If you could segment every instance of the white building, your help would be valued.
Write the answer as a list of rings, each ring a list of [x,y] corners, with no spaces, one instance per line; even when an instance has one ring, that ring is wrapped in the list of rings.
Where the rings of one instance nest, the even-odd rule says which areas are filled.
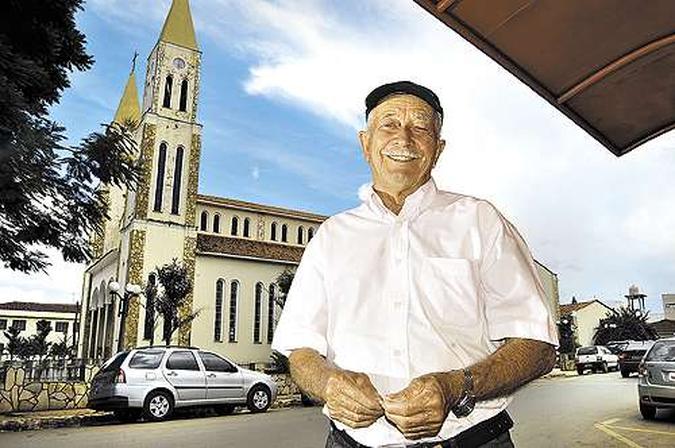
[[[662,294],[663,307],[664,313],[664,319],[669,320],[675,321],[675,294]]]
[[[3,332],[11,327],[18,327],[21,331],[20,336],[27,338],[37,334],[37,321],[45,320],[51,323],[52,331],[47,338],[48,342],[56,343],[65,340],[70,346],[73,342],[74,332],[77,329],[75,325],[79,305],[62,303],[58,304],[51,304],[28,302],[16,302],[0,303],[0,357],[3,353],[8,341]]]
[[[576,327],[577,342],[582,346],[586,346],[593,345],[593,338],[596,328],[599,326],[600,320],[605,318],[612,309],[598,299],[594,299],[584,302],[575,302],[568,304],[560,304],[560,316],[571,316]]]

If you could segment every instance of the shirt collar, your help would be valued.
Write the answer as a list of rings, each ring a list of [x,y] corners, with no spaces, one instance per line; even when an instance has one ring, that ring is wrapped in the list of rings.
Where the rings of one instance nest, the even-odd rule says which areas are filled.
[[[434,180],[431,178],[406,198],[402,208],[397,216],[385,206],[379,196],[375,191],[372,184],[369,186],[369,192],[364,201],[369,209],[385,220],[400,221],[413,219],[426,209],[436,195],[438,190]]]

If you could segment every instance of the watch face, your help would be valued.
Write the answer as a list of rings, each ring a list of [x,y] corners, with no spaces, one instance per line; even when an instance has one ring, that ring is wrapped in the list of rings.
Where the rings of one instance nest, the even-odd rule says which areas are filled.
[[[179,58],[175,58],[173,61],[173,65],[175,68],[180,70],[181,69],[185,68],[186,64],[186,63],[183,59]]]

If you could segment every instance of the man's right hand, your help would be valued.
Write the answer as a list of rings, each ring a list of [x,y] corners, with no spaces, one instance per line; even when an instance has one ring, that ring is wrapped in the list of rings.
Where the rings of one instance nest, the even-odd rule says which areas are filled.
[[[323,393],[323,397],[332,419],[339,421],[352,428],[361,428],[369,426],[385,414],[382,405],[382,399],[366,374],[339,369],[335,369],[330,374]]]

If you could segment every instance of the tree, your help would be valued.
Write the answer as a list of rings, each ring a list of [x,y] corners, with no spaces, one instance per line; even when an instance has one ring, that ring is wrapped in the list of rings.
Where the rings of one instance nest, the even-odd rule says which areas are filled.
[[[275,282],[279,288],[279,292],[275,298],[275,301],[278,306],[283,309],[284,308],[286,299],[289,292],[295,275],[295,271],[287,266],[282,273],[278,275]]]
[[[65,146],[65,129],[48,118],[49,108],[57,104],[64,90],[70,86],[69,76],[74,70],[85,71],[93,65],[93,58],[85,52],[85,36],[76,28],[75,13],[82,8],[83,0],[44,1],[40,0],[10,0],[3,3],[3,11],[0,17],[0,262],[10,269],[28,273],[45,270],[50,264],[41,247],[57,248],[67,262],[87,262],[92,254],[88,237],[93,233],[100,233],[108,216],[104,185],[124,186],[133,190],[141,170],[135,161],[136,145],[130,133],[132,123],[107,125],[103,131],[90,134],[77,146]]]
[[[65,334],[61,341],[52,343],[49,353],[49,357],[59,360],[64,360],[69,357],[73,356],[73,347],[68,344]]]
[[[7,339],[6,350],[9,356],[9,360],[12,361],[16,358],[24,358],[26,353],[27,343],[26,339],[24,337],[20,336],[21,330],[15,327],[11,327],[4,331],[5,338]]]
[[[559,342],[560,344],[559,349],[560,353],[569,354],[574,354],[578,344],[576,338],[575,330],[572,316],[568,314],[569,315],[562,315],[559,322],[557,324],[559,335]]]
[[[43,319],[36,322],[36,334],[32,335],[28,340],[30,357],[36,357],[39,364],[42,363],[49,353],[52,343],[47,341],[47,337],[51,333],[52,329],[51,323],[48,321]]]
[[[598,326],[595,330],[594,343],[598,345],[603,345],[611,341],[628,340],[653,340],[659,338],[656,332],[647,322],[649,313],[622,307],[617,310],[612,310],[607,313],[605,318],[601,319]]]
[[[185,309],[187,297],[192,288],[192,283],[188,276],[188,272],[186,267],[176,259],[173,259],[171,263],[156,268],[157,281],[160,288],[157,288],[154,298],[154,308],[157,314],[162,316],[164,322],[163,331],[163,339],[166,345],[170,345],[174,333],[178,330],[189,327],[193,320],[197,318],[201,310],[191,310]]]

